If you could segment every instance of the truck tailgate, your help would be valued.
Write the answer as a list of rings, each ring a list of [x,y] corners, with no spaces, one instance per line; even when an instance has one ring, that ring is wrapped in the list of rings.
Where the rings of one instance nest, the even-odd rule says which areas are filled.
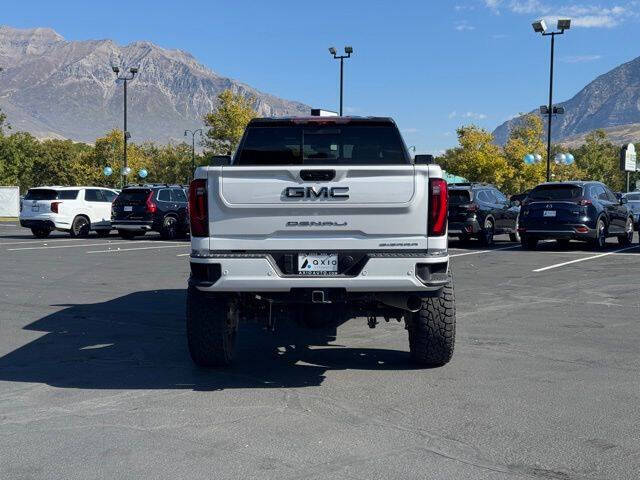
[[[426,249],[428,182],[430,168],[440,168],[435,166],[392,165],[368,166],[292,166],[256,167],[246,166],[216,167],[208,169],[210,249],[215,250],[271,250],[294,250],[395,249]],[[326,177],[322,181],[309,181],[309,176],[318,173]]]

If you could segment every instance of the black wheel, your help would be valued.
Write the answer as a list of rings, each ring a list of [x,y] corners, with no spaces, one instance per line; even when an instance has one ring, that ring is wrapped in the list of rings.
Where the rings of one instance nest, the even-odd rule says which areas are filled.
[[[596,235],[593,241],[593,247],[597,250],[601,250],[605,247],[607,231],[606,230],[606,224],[603,218],[599,218],[596,225]]]
[[[187,302],[186,307],[188,348],[192,359],[195,364],[204,367],[227,366],[232,362],[235,348],[239,315],[237,303],[233,298],[226,294],[218,294],[208,295],[191,286],[187,290]]]
[[[110,232],[110,230],[108,229],[100,229],[96,230],[98,237],[105,237],[109,236]]]
[[[32,234],[37,238],[46,238],[50,235],[51,231],[50,229],[42,228],[31,228]]]
[[[89,235],[90,229],[90,223],[88,218],[84,216],[80,215],[76,216],[72,223],[70,233],[72,237],[85,237]]]
[[[407,327],[409,338],[410,355],[413,362],[420,365],[433,367],[442,366],[448,363],[452,357],[454,351],[456,318],[455,311],[455,299],[452,276],[450,276],[449,281],[436,297],[428,298],[423,301],[421,309],[417,312],[409,314],[407,318]]]
[[[133,239],[137,236],[144,235],[145,231],[131,230],[118,230],[118,233],[121,238],[130,240]]]
[[[566,249],[569,247],[570,241],[569,239],[557,239],[556,242],[557,242],[557,246],[562,249]]]
[[[484,224],[484,225],[479,237],[481,244],[486,247],[493,245],[494,241],[494,223],[490,218],[486,218]]]
[[[627,220],[625,230],[626,234],[618,236],[618,241],[620,245],[626,247],[631,245],[632,243],[634,231],[633,219],[630,216]]]
[[[167,240],[171,240],[175,239],[178,235],[178,219],[172,216],[167,216],[164,220],[160,233],[162,239]]]
[[[519,243],[520,241],[520,236],[516,231],[515,233],[511,233],[509,234],[509,238],[511,242]]]
[[[538,239],[525,234],[521,236],[521,245],[523,249],[530,250],[535,250],[535,247],[536,249],[538,243]]]

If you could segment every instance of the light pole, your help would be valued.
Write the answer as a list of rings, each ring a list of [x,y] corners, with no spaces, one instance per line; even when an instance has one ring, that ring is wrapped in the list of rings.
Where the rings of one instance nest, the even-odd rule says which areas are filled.
[[[195,169],[195,136],[198,132],[199,133],[201,138],[202,136],[202,129],[198,129],[194,130],[185,130],[184,135],[186,137],[188,133],[192,135],[192,160],[191,173],[192,171],[191,177],[193,180],[193,177]]]
[[[339,115],[342,116],[343,114],[343,67],[345,58],[349,58],[353,52],[353,48],[350,46],[345,46],[344,49],[346,55],[337,55],[337,51],[334,47],[330,47],[329,50],[330,54],[332,54],[334,59],[340,59],[340,102]]]
[[[126,178],[127,166],[127,142],[130,137],[130,134],[127,129],[127,83],[134,78],[138,71],[138,68],[133,67],[129,69],[129,74],[119,75],[120,69],[116,65],[111,68],[116,75],[116,80],[122,80],[124,83],[124,153],[122,175],[122,186],[124,187]]]
[[[544,36],[551,36],[550,74],[549,91],[549,99],[548,106],[541,107],[541,114],[548,114],[547,141],[547,168],[546,172],[547,182],[550,182],[550,168],[551,146],[551,131],[552,115],[565,113],[563,107],[553,107],[552,99],[553,93],[553,80],[554,58],[554,54],[555,36],[563,34],[565,30],[570,29],[571,19],[559,19],[557,22],[557,31],[551,32],[547,32],[547,27],[544,20],[539,20],[532,23],[532,27],[536,33],[540,33]]]

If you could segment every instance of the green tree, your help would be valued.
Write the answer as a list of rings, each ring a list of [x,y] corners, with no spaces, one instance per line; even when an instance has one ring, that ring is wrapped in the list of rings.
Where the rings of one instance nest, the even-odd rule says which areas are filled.
[[[205,115],[204,120],[205,125],[209,128],[205,135],[204,145],[214,154],[218,155],[231,153],[237,146],[248,122],[257,115],[253,107],[256,98],[250,97],[246,97],[239,93],[234,93],[231,89],[226,89],[218,95],[218,106],[214,112]]]
[[[596,180],[604,183],[614,190],[619,191],[626,188],[626,174],[620,171],[619,158],[620,152],[620,148],[609,141],[604,130],[595,130],[585,136],[585,143],[576,149],[570,150],[574,156],[577,167],[583,172],[583,179],[588,180]]]
[[[546,176],[546,149],[542,139],[543,133],[543,125],[539,115],[530,114],[523,117],[520,123],[511,129],[507,142],[504,147],[504,153],[510,168],[511,173],[504,186],[506,192],[512,194],[525,191],[544,181]],[[523,157],[528,154],[541,154],[543,162],[532,165],[526,165]]]
[[[501,188],[504,182],[512,176],[512,170],[504,156],[501,148],[493,142],[493,137],[491,133],[476,126],[462,126],[457,129],[459,147],[447,150],[443,156],[438,159],[438,163],[449,173],[464,177],[470,181],[491,183]]]
[[[41,152],[41,146],[37,139],[28,133],[24,132],[17,132],[9,136],[0,137],[0,184],[7,185],[19,186],[22,193],[32,186],[32,173],[34,160],[40,156]]]

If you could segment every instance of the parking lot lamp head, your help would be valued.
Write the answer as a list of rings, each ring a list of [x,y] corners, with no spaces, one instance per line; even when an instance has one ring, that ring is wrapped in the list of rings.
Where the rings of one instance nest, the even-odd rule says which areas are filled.
[[[546,22],[542,19],[533,22],[532,25],[533,28],[536,33],[545,33],[547,29]]]
[[[559,19],[557,22],[557,29],[562,31],[570,29],[571,21],[570,19]]]
[[[336,56],[337,52],[337,50],[333,47],[329,47],[329,49],[328,49],[330,53],[330,54],[334,55],[334,57]]]
[[[351,46],[345,46],[344,50],[347,55],[351,55],[353,52],[353,47]]]
[[[116,75],[118,74],[120,70],[119,67],[115,66],[112,66],[112,70]]]

